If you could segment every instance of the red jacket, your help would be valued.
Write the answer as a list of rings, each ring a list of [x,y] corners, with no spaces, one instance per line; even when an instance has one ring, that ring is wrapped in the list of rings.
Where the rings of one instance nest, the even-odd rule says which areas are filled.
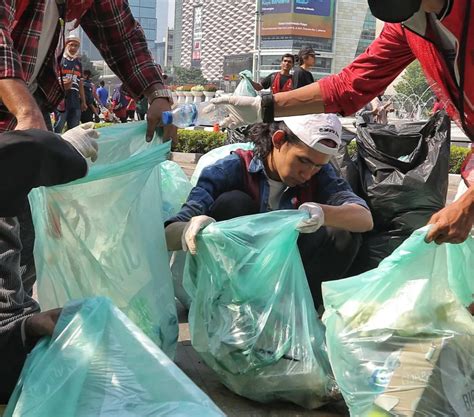
[[[474,84],[472,75],[474,70],[474,6],[471,7],[472,0],[454,0],[448,15],[441,19],[442,24],[457,38],[458,49],[455,64],[455,75],[451,73],[441,53],[433,42],[434,36],[431,26],[429,15],[420,11],[403,24],[386,24],[380,36],[370,45],[366,51],[338,74],[327,77],[319,81],[322,91],[326,112],[337,112],[348,115],[354,113],[375,97],[383,92],[413,59],[419,60],[428,81],[442,102],[446,102],[446,110],[449,116],[461,126],[469,138],[474,142]],[[460,115],[461,102],[460,85],[464,77],[464,101],[465,124],[462,126]],[[465,58],[464,71],[462,62]]]

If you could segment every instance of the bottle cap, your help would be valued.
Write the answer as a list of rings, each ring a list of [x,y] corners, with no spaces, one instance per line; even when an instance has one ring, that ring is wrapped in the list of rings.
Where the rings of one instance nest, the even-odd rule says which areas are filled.
[[[163,125],[169,125],[173,123],[173,116],[171,111],[166,111],[162,112],[162,121]]]

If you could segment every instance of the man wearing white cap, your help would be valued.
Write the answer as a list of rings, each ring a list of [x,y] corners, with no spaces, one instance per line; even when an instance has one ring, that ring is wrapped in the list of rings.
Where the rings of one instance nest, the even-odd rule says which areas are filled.
[[[203,170],[196,185],[191,191],[187,201],[178,214],[165,222],[168,250],[188,250],[193,254],[197,253],[195,239],[198,232],[210,223],[240,216],[282,209],[297,209],[309,211],[311,218],[303,221],[297,228],[301,233],[298,244],[315,305],[321,304],[321,281],[342,278],[353,262],[360,244],[360,233],[371,230],[373,226],[372,216],[365,201],[353,193],[349,185],[337,175],[329,162],[332,155],[336,154],[341,141],[342,126],[334,114],[285,117],[271,124],[257,124],[251,129],[250,138],[256,144],[253,151],[238,150]]]
[[[65,48],[61,64],[60,76],[62,76],[61,82],[65,89],[64,108],[58,112],[59,116],[55,124],[54,129],[55,133],[62,133],[65,125],[67,122],[67,129],[71,129],[79,125],[81,116],[81,112],[87,108],[85,97],[83,82],[82,65],[81,61],[78,55],[80,46],[80,38],[71,34],[66,39],[65,44]]]

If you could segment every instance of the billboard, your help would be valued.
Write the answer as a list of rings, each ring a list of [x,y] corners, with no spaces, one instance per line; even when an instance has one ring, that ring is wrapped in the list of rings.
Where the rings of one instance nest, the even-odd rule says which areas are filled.
[[[322,38],[332,39],[334,27],[335,0],[261,0],[262,12],[263,16],[261,34],[263,38],[269,38],[276,39],[280,38],[285,39],[289,37],[299,37]]]

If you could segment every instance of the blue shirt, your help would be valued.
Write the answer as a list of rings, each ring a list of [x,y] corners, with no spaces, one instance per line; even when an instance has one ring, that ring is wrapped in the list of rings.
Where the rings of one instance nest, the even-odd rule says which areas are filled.
[[[203,169],[196,185],[191,191],[186,202],[177,215],[172,217],[165,222],[165,226],[175,222],[186,222],[195,216],[208,214],[213,203],[223,193],[235,190],[246,191],[245,187],[243,167],[240,157],[236,154],[232,154]],[[317,187],[313,202],[323,204],[335,206],[352,203],[360,205],[368,209],[367,203],[353,192],[349,184],[343,179],[337,176],[331,164],[327,164],[315,175],[317,179]],[[258,175],[260,184],[260,212],[268,212],[269,185],[263,162],[255,156],[250,163],[247,171],[252,174]],[[297,187],[287,187],[280,200],[279,210],[294,209],[293,201],[296,196]]]
[[[108,93],[107,89],[104,87],[99,87],[96,91],[100,101],[103,106],[105,106],[107,105]]]

